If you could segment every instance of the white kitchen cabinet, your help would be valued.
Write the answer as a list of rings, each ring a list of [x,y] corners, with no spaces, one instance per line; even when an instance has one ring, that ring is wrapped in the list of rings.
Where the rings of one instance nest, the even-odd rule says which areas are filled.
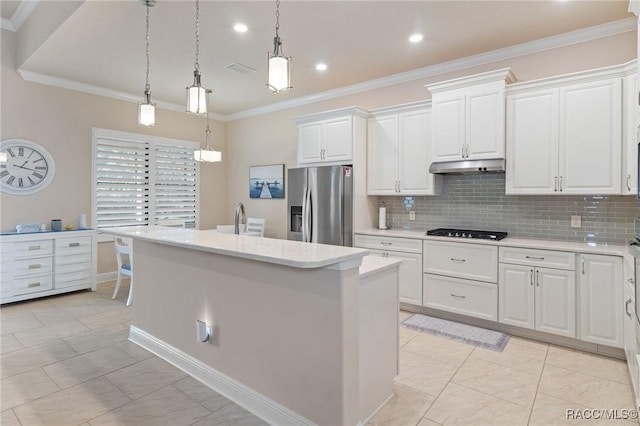
[[[1,262],[0,279],[0,304],[8,303],[84,289],[95,289],[97,257],[95,231],[89,230],[78,231],[4,235],[0,237]]]
[[[368,195],[434,195],[441,178],[428,172],[428,167],[430,163],[431,111],[422,105],[418,107],[414,106],[386,109],[378,113],[374,112],[374,117],[369,119],[368,126]]]
[[[623,155],[622,172],[622,194],[627,195],[634,195],[638,193],[638,144],[640,141],[640,136],[638,131],[639,119],[639,97],[638,76],[637,72],[625,77],[623,81],[624,95],[623,132]]]
[[[507,90],[507,147],[506,194],[620,194],[621,190],[622,72],[620,66],[602,71],[578,73],[573,75],[511,85]]]
[[[638,393],[639,378],[640,370],[637,359],[638,349],[638,345],[636,337],[636,324],[637,322],[635,312],[635,293],[633,281],[624,284],[623,339],[624,348],[631,381],[631,385],[634,392],[634,396],[637,397]]]
[[[469,159],[485,159],[504,158],[505,154],[505,84],[516,80],[508,68],[448,81],[428,86],[428,90],[432,93],[433,129],[433,150],[432,161],[436,162]]]
[[[355,247],[366,248],[370,250],[370,254],[376,256],[396,258],[403,261],[399,268],[399,298],[400,302],[421,306],[422,304],[422,241],[418,239],[410,239],[390,237],[382,237],[356,234],[355,239]]]
[[[496,284],[425,273],[423,281],[423,306],[494,321],[497,321],[497,302],[498,298]]]
[[[576,326],[575,279],[574,262],[568,262],[569,258],[575,260],[575,254],[567,252],[549,252],[548,257],[544,250],[531,250],[516,248],[501,247],[498,288],[498,322],[569,337],[576,337]],[[551,268],[547,266],[565,267],[565,269]]]
[[[368,113],[358,108],[347,108],[338,110],[315,114],[297,118],[298,128],[298,166],[323,165],[352,164],[354,155],[355,139],[359,137],[365,137],[365,131],[360,130],[365,124]]]
[[[426,240],[424,243],[424,272],[432,274],[442,275],[466,279],[496,283],[498,278],[498,273],[497,269],[498,263],[498,247],[490,245]]]
[[[580,328],[580,338],[586,341],[621,348],[623,347],[623,292],[622,261],[621,257],[589,254],[580,254],[579,259]]]

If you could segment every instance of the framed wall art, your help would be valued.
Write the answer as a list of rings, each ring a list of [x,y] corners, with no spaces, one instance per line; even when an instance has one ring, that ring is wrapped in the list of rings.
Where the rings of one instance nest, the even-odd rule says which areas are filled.
[[[284,164],[275,164],[277,165],[254,166],[250,166],[249,187],[250,199],[284,199],[285,190],[284,183]]]

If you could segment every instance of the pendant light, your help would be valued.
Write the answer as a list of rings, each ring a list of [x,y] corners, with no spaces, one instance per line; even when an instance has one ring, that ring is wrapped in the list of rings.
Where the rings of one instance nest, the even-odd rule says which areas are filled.
[[[220,162],[222,158],[222,152],[213,150],[211,146],[211,137],[210,122],[209,117],[208,108],[206,108],[206,112],[207,126],[205,133],[205,148],[200,150],[194,151],[194,159],[197,161],[207,163]],[[205,102],[209,101],[208,100],[208,94],[212,91],[208,90],[205,93]]]
[[[199,61],[198,63],[199,55],[199,0],[196,0],[196,28],[195,32],[196,42],[196,54],[195,59],[194,80],[193,85],[186,88],[187,94],[186,107],[186,111],[190,113],[201,114],[207,113],[207,104],[206,100],[207,94],[207,89],[204,88],[201,83],[201,75],[199,69]]]
[[[150,97],[149,71],[150,67],[149,52],[149,9],[155,5],[155,0],[140,0],[146,7],[146,81],[144,95],[144,101],[138,104],[138,124],[143,126],[150,127],[155,125],[155,103],[152,103]]]
[[[291,83],[291,57],[285,57],[281,50],[282,42],[279,36],[279,12],[280,0],[276,0],[276,34],[274,38],[274,49],[273,54],[268,52],[267,54],[268,62],[267,66],[268,72],[268,77],[267,86],[276,94],[292,88]]]

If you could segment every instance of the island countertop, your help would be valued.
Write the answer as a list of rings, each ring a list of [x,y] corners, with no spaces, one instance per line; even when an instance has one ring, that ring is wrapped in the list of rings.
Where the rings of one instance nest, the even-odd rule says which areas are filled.
[[[368,254],[368,250],[355,248],[320,244],[312,244],[293,241],[221,233],[214,230],[198,230],[157,226],[139,226],[101,229],[100,231],[108,234],[196,250],[299,268],[319,268],[346,262],[355,262],[352,266],[357,267],[360,263],[362,257]]]

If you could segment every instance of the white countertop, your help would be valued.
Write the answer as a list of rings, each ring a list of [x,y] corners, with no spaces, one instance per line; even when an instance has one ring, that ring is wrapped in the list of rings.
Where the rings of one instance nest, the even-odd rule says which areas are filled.
[[[540,239],[527,239],[507,237],[499,241],[442,237],[427,236],[424,231],[366,229],[354,232],[357,234],[392,237],[409,238],[440,241],[494,245],[508,247],[519,247],[552,250],[622,256],[624,257],[628,255],[628,249],[626,245],[618,245],[598,243],[591,243],[572,241],[546,240]]]
[[[348,247],[305,243],[294,241],[265,238],[222,233],[214,230],[197,230],[156,226],[140,226],[138,227],[128,227],[101,229],[104,233],[169,245],[258,261],[300,268],[320,268],[344,262],[360,261],[362,257],[368,254],[368,250]]]
[[[378,256],[373,255],[363,256],[362,263],[359,268],[359,275],[361,279],[369,276],[375,273],[391,268],[398,266],[402,263],[402,260],[395,258],[389,258]]]

